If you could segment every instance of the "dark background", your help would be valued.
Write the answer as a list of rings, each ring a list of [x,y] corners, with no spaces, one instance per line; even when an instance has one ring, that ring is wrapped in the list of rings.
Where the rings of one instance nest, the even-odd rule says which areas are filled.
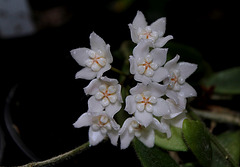
[[[6,126],[4,115],[6,100],[11,89],[17,85],[13,100],[13,105],[8,112],[11,113],[11,118],[20,136],[21,140],[32,153],[39,159],[46,159],[77,147],[88,140],[88,128],[74,129],[72,125],[82,113],[87,111],[87,98],[83,92],[83,87],[87,86],[89,82],[81,79],[75,80],[74,76],[81,68],[71,57],[70,50],[80,47],[89,47],[89,35],[93,30],[111,46],[111,52],[119,49],[122,42],[131,39],[128,24],[132,22],[138,9],[144,13],[149,24],[161,17],[167,17],[167,27],[165,35],[174,35],[174,41],[193,47],[198,50],[214,71],[218,71],[239,65],[239,54],[238,50],[239,44],[239,14],[237,1],[231,0],[226,1],[210,0],[181,0],[151,0],[147,1],[139,0],[132,0],[130,5],[122,8],[113,5],[119,1],[104,1],[50,0],[29,0],[30,6],[33,12],[33,18],[38,30],[34,35],[9,39],[0,39],[0,75],[1,79],[0,94],[0,126],[2,130],[0,134],[5,139],[5,147],[0,165],[20,165],[32,161],[25,154],[26,150],[21,150],[10,134]],[[89,167],[98,161],[100,165],[111,166],[109,159],[119,166],[129,163],[140,165],[131,147],[122,151],[108,143],[96,146],[85,153],[58,166],[79,166],[87,163]],[[56,18],[48,18],[54,14],[58,13]],[[113,62],[113,66],[117,66],[117,62]]]

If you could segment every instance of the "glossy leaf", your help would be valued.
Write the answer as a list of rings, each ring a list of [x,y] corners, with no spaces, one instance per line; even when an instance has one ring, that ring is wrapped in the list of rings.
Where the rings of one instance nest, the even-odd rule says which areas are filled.
[[[177,163],[169,156],[168,152],[164,151],[158,147],[154,146],[153,148],[149,148],[147,147],[138,140],[136,138],[133,142],[134,148],[139,159],[140,160],[143,167],[178,167]]]
[[[166,135],[157,131],[155,131],[155,144],[160,147],[167,150],[178,151],[187,151],[188,149],[188,148],[185,143],[183,139],[182,133],[182,129],[172,126],[171,128],[172,136],[169,138],[166,137]]]
[[[207,87],[213,86],[216,93],[225,94],[240,94],[240,67],[237,67],[233,68],[221,71],[213,75],[205,80],[204,83]]]
[[[212,156],[212,151],[210,143],[210,139],[207,131],[205,127],[202,122],[191,120],[186,119],[185,121],[184,119],[182,130],[183,128],[183,134],[185,141],[187,145],[193,153],[198,160],[200,164],[204,167],[208,167],[211,162]]]

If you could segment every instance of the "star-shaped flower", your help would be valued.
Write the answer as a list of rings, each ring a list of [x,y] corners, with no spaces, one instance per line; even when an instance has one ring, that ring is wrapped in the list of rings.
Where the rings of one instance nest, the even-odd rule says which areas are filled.
[[[120,127],[111,116],[110,116],[104,111],[100,111],[102,112],[94,113],[87,112],[83,114],[82,114],[74,124],[73,124],[75,128],[80,128],[86,126],[90,126],[89,131],[89,142],[91,146],[94,146],[101,142],[107,135],[110,139],[112,144],[116,146],[117,144],[118,139],[119,135],[118,136],[118,131]]]
[[[93,79],[88,86],[84,88],[85,93],[88,95],[92,95],[92,97],[90,97],[88,101],[88,105],[89,109],[87,110],[90,112],[99,112],[103,110],[104,109],[109,115],[113,117],[121,108],[122,99],[121,92],[121,86],[116,79],[111,79],[107,77],[102,77],[98,79]]]
[[[153,47],[163,47],[169,40],[173,39],[173,36],[169,35],[165,37],[163,37],[166,27],[166,18],[161,18],[153,22],[149,27],[146,21],[145,17],[141,11],[138,11],[137,14],[134,19],[132,24],[129,24],[129,29],[130,27],[132,41],[135,43],[139,43],[142,40],[148,40],[152,42],[153,43]]]
[[[138,81],[142,82],[145,84],[147,84],[151,82],[160,82],[167,77],[168,73],[166,69],[162,67],[161,67],[166,61],[167,52],[168,50],[167,49],[157,48],[154,49],[149,52],[150,47],[152,46],[151,42],[147,41],[142,41],[134,48],[133,52],[133,56],[130,56],[130,73],[134,75],[134,79]]]
[[[121,149],[124,149],[128,147],[130,143],[133,139],[136,136],[142,143],[148,147],[153,147],[154,145],[155,137],[155,133],[154,131],[155,129],[163,133],[165,133],[166,129],[155,117],[149,126],[145,127],[139,123],[135,117],[133,115],[133,117],[126,119],[122,126],[122,127],[119,131],[120,138],[121,144]]]
[[[112,55],[110,51],[110,45],[106,44],[104,40],[95,33],[93,31],[90,35],[90,43],[91,49],[85,48],[79,48],[71,50],[70,52],[72,56],[80,66],[81,66],[85,67],[79,71],[76,75],[75,78],[80,78],[90,80],[96,77],[98,78],[101,77],[104,72],[108,71],[111,67],[110,62],[111,64],[113,60]]]
[[[177,103],[178,103],[179,96],[186,98],[196,96],[197,94],[194,88],[186,82],[184,81],[197,69],[197,65],[192,63],[184,62],[177,63],[180,57],[178,54],[176,57],[169,61],[164,65],[164,68],[168,70],[169,74],[169,77],[164,80],[163,83],[168,85],[168,88],[165,95],[172,99]]]
[[[161,116],[165,115],[169,113],[169,109],[167,104],[165,100],[161,98],[160,97],[165,93],[166,87],[157,83],[151,83],[147,85],[141,84],[143,83],[138,83],[137,86],[133,87],[130,91],[131,95],[130,95],[126,97],[126,105],[125,110],[130,114],[135,114],[136,119],[138,122],[146,127],[153,121],[153,115],[158,117]]]

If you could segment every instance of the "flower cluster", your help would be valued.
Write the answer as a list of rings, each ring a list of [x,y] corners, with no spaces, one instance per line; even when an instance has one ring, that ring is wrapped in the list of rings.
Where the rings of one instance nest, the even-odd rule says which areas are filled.
[[[95,145],[102,141],[108,135],[112,144],[117,145],[120,136],[121,149],[127,148],[135,136],[148,147],[153,147],[155,138],[155,130],[166,134],[169,139],[171,136],[170,126],[175,126],[181,128],[183,120],[186,118],[186,106],[187,98],[196,96],[196,91],[185,81],[197,68],[196,64],[184,62],[178,62],[181,56],[177,55],[166,63],[168,48],[161,48],[173,37],[170,35],[163,37],[166,25],[166,19],[162,18],[158,19],[149,26],[142,12],[138,11],[133,21],[129,26],[132,40],[137,45],[133,50],[133,55],[129,56],[130,67],[129,71],[133,75],[137,85],[129,90],[130,94],[126,97],[124,110],[131,116],[127,118],[121,128],[114,119],[114,115],[121,110],[123,101],[121,94],[121,86],[116,79],[112,79],[102,75],[111,68],[113,58],[110,51],[110,47],[103,39],[93,32],[90,36],[90,41],[91,49],[85,48],[79,48],[71,50],[71,54],[78,64],[84,67],[76,74],[76,78],[91,80],[88,86],[84,88],[85,95],[91,95],[88,101],[88,111],[80,116],[73,125],[77,128],[85,126],[90,126],[89,131],[89,139],[90,145]]]

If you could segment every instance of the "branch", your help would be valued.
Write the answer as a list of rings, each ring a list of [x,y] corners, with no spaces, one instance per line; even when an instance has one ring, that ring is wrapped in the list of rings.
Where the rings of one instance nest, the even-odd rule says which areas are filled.
[[[78,147],[72,150],[65,153],[49,159],[47,160],[36,162],[32,162],[28,164],[21,166],[18,167],[40,167],[47,166],[59,163],[72,157],[78,154],[79,154],[89,148],[89,142],[87,142]]]

